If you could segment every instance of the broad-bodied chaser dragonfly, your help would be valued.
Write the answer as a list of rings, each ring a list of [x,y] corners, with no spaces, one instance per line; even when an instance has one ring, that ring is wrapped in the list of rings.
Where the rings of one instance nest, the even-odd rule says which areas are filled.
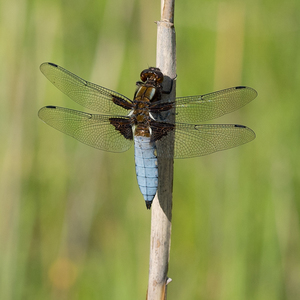
[[[186,158],[200,156],[235,147],[251,141],[255,138],[255,133],[245,126],[232,124],[198,124],[198,123],[216,118],[239,109],[251,101],[258,95],[254,89],[244,86],[239,86],[203,95],[183,97],[179,97],[173,102],[165,102],[161,99],[163,91],[162,84],[164,77],[160,69],[152,67],[142,71],[140,77],[142,81],[136,83],[137,87],[133,101],[118,93],[82,79],[74,74],[53,63],[43,63],[40,67],[42,73],[60,90],[77,103],[89,109],[97,111],[102,114],[92,114],[55,106],[47,106],[40,109],[38,115],[44,122],[58,130],[71,136],[83,143],[101,150],[113,152],[122,152],[128,150],[134,142],[136,172],[138,184],[146,202],[146,208],[150,208],[158,186],[158,176],[157,157],[163,157]],[[171,132],[174,136],[174,148],[160,152],[156,150],[157,143],[163,143]],[[162,120],[157,118],[159,114],[175,111],[175,123],[167,118]]]

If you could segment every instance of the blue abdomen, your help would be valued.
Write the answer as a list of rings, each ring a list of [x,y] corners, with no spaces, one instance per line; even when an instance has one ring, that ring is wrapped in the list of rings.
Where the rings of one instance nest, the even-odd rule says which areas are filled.
[[[157,158],[155,154],[155,146],[154,142],[150,142],[150,137],[136,136],[134,137],[135,147],[135,159],[136,171],[137,179],[140,190],[143,195],[146,202],[147,209],[150,209],[152,202],[157,190],[158,184],[158,177]]]

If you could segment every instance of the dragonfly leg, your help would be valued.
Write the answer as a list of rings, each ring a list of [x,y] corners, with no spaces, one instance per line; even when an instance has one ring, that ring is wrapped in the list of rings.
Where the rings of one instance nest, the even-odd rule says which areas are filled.
[[[170,94],[173,88],[173,84],[174,80],[178,79],[177,78],[177,74],[174,79],[173,77],[172,79],[167,76],[165,77],[169,79],[170,79],[171,82],[169,90],[162,90],[162,93],[165,94]]]

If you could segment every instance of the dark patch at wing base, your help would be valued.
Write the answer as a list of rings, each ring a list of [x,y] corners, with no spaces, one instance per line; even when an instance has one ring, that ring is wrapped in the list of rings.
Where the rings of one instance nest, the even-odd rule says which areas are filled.
[[[111,94],[112,98],[113,103],[114,103],[119,106],[125,109],[130,110],[134,107],[133,106],[132,103],[127,101],[122,98],[112,95]]]
[[[155,103],[150,106],[150,111],[156,113],[163,111],[171,110],[173,108],[174,104],[174,102],[158,103],[157,104],[154,102]]]
[[[169,133],[174,130],[175,126],[174,124],[163,122],[152,121],[150,125],[151,129],[152,129],[151,140],[152,142],[158,141]]]
[[[133,140],[133,134],[131,124],[129,119],[117,118],[109,118],[110,124],[112,124],[118,132],[119,131],[126,139]]]

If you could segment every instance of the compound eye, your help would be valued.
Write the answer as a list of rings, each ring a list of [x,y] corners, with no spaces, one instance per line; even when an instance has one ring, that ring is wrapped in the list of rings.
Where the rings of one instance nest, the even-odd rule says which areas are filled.
[[[158,83],[162,83],[163,81],[163,75],[160,71],[156,73],[156,80]]]
[[[142,71],[140,75],[141,80],[144,82],[146,82],[146,81],[149,76],[149,69],[146,69]]]
[[[152,72],[152,73],[155,78],[155,79],[158,83],[162,83],[163,81],[163,75],[160,69],[158,68],[156,68],[152,67],[148,69]]]

